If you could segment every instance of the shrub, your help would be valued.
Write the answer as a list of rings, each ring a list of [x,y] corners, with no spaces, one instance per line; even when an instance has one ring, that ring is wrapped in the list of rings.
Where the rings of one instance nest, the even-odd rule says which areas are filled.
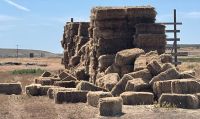
[[[38,68],[39,69],[25,69],[19,70],[15,70],[10,73],[15,74],[23,74],[36,73],[40,73],[41,74],[45,72],[47,70],[43,70]]]

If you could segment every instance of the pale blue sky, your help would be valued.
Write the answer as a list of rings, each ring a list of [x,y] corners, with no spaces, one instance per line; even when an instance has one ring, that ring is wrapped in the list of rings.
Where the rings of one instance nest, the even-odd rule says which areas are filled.
[[[89,21],[90,11],[92,7],[97,6],[133,6],[150,5],[156,8],[157,13],[156,22],[173,22],[173,10],[176,9],[177,11],[177,22],[181,22],[184,24],[177,26],[177,29],[182,31],[177,36],[182,39],[177,43],[184,44],[200,44],[199,36],[200,34],[200,0],[0,0],[0,48],[15,48],[18,44],[20,49],[31,49],[49,51],[55,53],[60,53],[64,52],[59,42],[62,40],[63,28],[66,22],[69,22],[72,16],[76,22],[81,21]],[[172,30],[174,26],[167,26],[166,30]],[[172,33],[167,34],[168,38],[174,37]]]

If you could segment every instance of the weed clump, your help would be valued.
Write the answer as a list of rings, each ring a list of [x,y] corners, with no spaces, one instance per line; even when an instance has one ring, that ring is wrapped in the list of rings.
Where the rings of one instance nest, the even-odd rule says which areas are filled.
[[[37,73],[41,74],[45,72],[47,70],[43,70],[38,68],[39,69],[27,69],[17,70],[11,71],[11,74],[26,74],[33,73]]]

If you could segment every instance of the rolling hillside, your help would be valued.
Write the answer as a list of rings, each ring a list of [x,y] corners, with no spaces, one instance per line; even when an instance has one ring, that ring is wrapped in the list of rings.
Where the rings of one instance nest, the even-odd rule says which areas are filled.
[[[57,57],[61,56],[59,54],[55,54],[50,52],[38,50],[21,49],[18,49],[18,56],[21,57],[29,57],[30,55],[30,53],[34,53],[34,57],[41,57],[41,55],[42,53],[44,57]],[[9,57],[16,57],[17,55],[17,50],[15,49],[4,49],[0,48],[0,58]]]

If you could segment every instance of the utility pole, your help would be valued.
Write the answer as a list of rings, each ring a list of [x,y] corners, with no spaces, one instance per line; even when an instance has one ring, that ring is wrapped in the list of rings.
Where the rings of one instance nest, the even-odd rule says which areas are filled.
[[[16,45],[17,47],[17,59],[18,57],[18,45]]]

